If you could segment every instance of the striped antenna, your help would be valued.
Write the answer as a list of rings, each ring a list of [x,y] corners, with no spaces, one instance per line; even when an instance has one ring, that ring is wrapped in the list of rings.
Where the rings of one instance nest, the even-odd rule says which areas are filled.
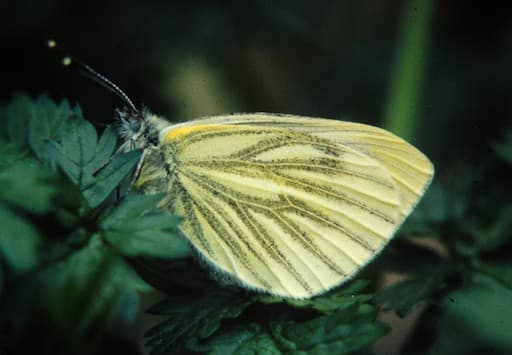
[[[47,41],[48,48],[54,50],[58,50],[63,53],[62,60],[62,64],[67,67],[77,69],[80,74],[84,76],[89,78],[110,91],[123,100],[130,108],[134,113],[138,113],[137,109],[130,98],[114,83],[87,65],[68,54],[59,46],[55,40],[51,39]],[[139,117],[139,115],[134,115],[135,117]]]

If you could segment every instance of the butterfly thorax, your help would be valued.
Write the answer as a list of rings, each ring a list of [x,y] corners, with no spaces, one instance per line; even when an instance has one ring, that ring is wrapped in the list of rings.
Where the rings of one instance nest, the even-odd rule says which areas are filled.
[[[175,153],[175,146],[172,144],[162,144],[157,146],[151,146],[147,148],[145,156],[138,179],[134,182],[134,188],[144,193],[154,194],[159,193],[169,193],[163,202],[167,205],[167,209],[172,209],[174,195],[172,193],[178,170],[179,163],[176,158]]]

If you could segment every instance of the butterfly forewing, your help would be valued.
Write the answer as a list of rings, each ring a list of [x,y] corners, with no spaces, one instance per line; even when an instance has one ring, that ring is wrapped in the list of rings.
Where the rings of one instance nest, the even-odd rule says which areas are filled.
[[[187,122],[179,126],[197,125],[200,121],[201,125],[246,125],[266,127],[280,127],[321,137],[353,148],[377,160],[391,175],[401,195],[401,209],[402,219],[405,219],[415,206],[429,185],[434,174],[434,167],[428,158],[416,148],[399,137],[381,128],[353,122],[280,114],[255,113],[251,114],[238,114],[209,117]]]
[[[397,185],[395,176],[371,155],[330,138],[281,125],[239,124],[216,122],[209,124],[208,119],[168,128],[161,135],[161,147],[148,153],[148,163],[144,164],[137,186],[147,191],[158,190],[155,179],[164,180],[168,197],[163,207],[185,218],[180,229],[208,262],[244,286],[283,296],[298,298],[310,297],[323,292],[347,280],[373,257],[390,239],[403,218],[400,211],[403,197]],[[165,176],[153,170],[159,159],[170,168]]]
[[[324,138],[353,148],[377,160],[391,175],[401,194],[401,212],[403,219],[411,212],[429,185],[434,174],[434,167],[428,158],[417,149],[399,137],[383,129],[359,123],[318,118],[279,114],[257,113],[250,114],[238,114],[208,117],[184,123],[179,126],[197,125],[200,121],[204,125],[247,125],[265,127],[279,127],[302,132]]]

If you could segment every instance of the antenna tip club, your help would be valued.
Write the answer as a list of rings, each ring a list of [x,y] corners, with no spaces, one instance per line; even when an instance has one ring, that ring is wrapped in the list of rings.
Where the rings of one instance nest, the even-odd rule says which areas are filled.
[[[66,56],[62,58],[62,63],[64,66],[68,66],[72,64],[72,60],[71,57],[67,56]]]

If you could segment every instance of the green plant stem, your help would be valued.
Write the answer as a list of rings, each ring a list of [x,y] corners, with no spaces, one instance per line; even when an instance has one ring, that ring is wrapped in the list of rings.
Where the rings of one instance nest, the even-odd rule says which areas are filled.
[[[389,95],[386,104],[383,127],[409,141],[413,139],[414,133],[418,119],[418,105],[420,101],[422,84],[424,78],[426,57],[428,48],[428,35],[433,9],[433,0],[412,0],[407,4],[405,19],[398,42],[395,61],[391,77]]]

